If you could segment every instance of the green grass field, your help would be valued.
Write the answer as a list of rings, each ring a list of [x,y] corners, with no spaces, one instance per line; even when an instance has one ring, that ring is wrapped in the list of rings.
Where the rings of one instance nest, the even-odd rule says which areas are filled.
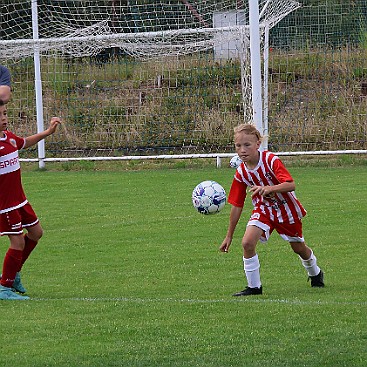
[[[304,234],[306,241],[313,249],[325,274],[326,288],[312,289],[299,259],[275,232],[267,245],[258,246],[264,292],[262,296],[238,299],[230,295],[245,287],[240,242],[251,207],[247,202],[244,218],[237,229],[231,250],[227,255],[217,251],[226,231],[230,206],[215,216],[202,216],[191,205],[192,188],[202,180],[213,179],[221,183],[228,192],[234,171],[228,168],[162,169],[120,172],[94,171],[24,171],[23,182],[28,198],[41,220],[46,233],[23,269],[23,281],[32,300],[23,302],[0,301],[1,315],[2,345],[0,367],[47,367],[51,366],[80,367],[136,366],[275,367],[365,367],[367,363],[367,272],[367,250],[365,236],[367,208],[367,166],[349,167],[294,167],[290,169],[296,181],[297,195],[308,211],[308,215],[304,220]],[[8,246],[7,237],[0,238],[1,259]]]

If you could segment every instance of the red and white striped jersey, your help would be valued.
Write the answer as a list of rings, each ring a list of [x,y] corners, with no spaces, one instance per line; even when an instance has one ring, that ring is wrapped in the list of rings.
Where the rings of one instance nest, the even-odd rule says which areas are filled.
[[[23,148],[25,144],[25,140],[8,131],[4,131],[5,136],[0,139],[0,214],[16,209],[25,205],[27,201],[22,185],[18,150]]]
[[[267,151],[259,151],[260,155],[258,164],[255,168],[251,170],[243,163],[238,167],[233,180],[228,199],[229,204],[239,207],[243,207],[246,196],[246,189],[254,185],[259,186],[271,186],[279,184],[283,182],[290,182],[294,180],[278,156],[271,152]],[[252,199],[254,209],[258,209],[271,220],[281,223],[288,223],[293,224],[296,218],[300,219],[306,215],[306,211],[296,197],[294,191],[285,193],[277,193],[273,196],[269,198],[259,195],[255,195]]]

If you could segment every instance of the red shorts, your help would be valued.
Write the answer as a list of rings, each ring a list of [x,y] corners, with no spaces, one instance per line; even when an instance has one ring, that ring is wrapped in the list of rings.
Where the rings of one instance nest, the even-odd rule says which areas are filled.
[[[302,224],[301,219],[295,218],[295,223],[292,224],[288,223],[281,223],[272,220],[265,215],[259,210],[254,210],[251,216],[247,225],[252,225],[261,228],[264,232],[260,239],[261,242],[266,242],[269,238],[274,229],[275,229],[284,240],[290,242],[305,242],[302,233]]]
[[[7,235],[17,235],[23,233],[23,228],[30,227],[36,225],[39,221],[33,209],[29,203],[28,203],[22,207],[13,210],[5,213],[0,214],[0,236]]]

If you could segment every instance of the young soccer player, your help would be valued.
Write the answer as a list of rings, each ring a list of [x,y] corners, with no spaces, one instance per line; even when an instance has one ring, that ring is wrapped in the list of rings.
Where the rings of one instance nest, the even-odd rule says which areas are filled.
[[[36,144],[41,140],[54,133],[61,120],[57,117],[52,117],[48,129],[44,131],[28,137],[24,138],[19,137],[7,130],[8,125],[8,121],[6,104],[0,100],[0,236],[7,235],[10,241],[10,246],[5,255],[0,283],[0,300],[24,300],[30,298],[17,293],[25,293],[26,291],[21,282],[20,271],[23,265],[36,246],[43,233],[43,230],[35,213],[31,206],[27,200],[21,182],[21,174],[18,154],[18,150],[30,147]],[[24,236],[23,232],[24,228],[27,232]]]
[[[10,71],[4,66],[0,65],[0,100],[2,100],[6,104],[9,100],[11,96],[11,78]]]
[[[307,213],[295,195],[295,184],[293,178],[279,158],[275,154],[260,149],[262,137],[257,129],[251,124],[241,124],[235,128],[234,133],[235,150],[243,162],[236,171],[227,201],[232,204],[227,234],[220,247],[220,251],[228,252],[236,226],[240,218],[247,192],[251,194],[254,207],[242,240],[244,269],[247,280],[248,287],[232,296],[262,295],[262,284],[260,278],[260,264],[256,249],[257,241],[266,242],[274,229],[278,232],[283,239],[288,242],[295,253],[299,255],[301,262],[308,274],[312,287],[324,287],[323,274],[322,270],[318,267],[316,258],[311,249],[306,245],[302,233],[302,224],[301,220]]]

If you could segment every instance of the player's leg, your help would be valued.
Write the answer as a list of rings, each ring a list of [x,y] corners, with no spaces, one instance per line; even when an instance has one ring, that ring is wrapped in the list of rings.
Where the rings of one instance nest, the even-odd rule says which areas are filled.
[[[248,225],[242,241],[243,251],[243,256],[244,270],[247,281],[247,287],[243,290],[237,293],[233,294],[233,296],[242,296],[262,294],[262,286],[260,278],[260,265],[257,253],[256,252],[256,246],[260,238],[265,234],[263,229],[253,225]]]
[[[276,224],[276,230],[284,240],[288,241],[294,252],[298,254],[303,266],[306,270],[308,275],[311,280],[311,287],[324,287],[323,276],[322,270],[318,267],[317,262],[317,258],[313,253],[312,249],[307,246],[304,240],[302,233],[302,224],[301,220],[296,220],[294,224],[288,224],[280,223]]]
[[[24,238],[22,234],[16,235],[8,235],[10,242],[10,246],[7,251],[4,258],[2,273],[0,284],[3,286],[11,288],[15,279],[16,274],[18,271],[22,260],[22,256],[24,245]]]
[[[311,249],[308,247],[304,241],[300,239],[299,241],[289,242],[292,249],[296,254],[298,254],[301,259],[302,260],[306,261],[306,260],[310,259],[313,253]]]
[[[23,265],[28,258],[32,251],[34,250],[43,234],[43,230],[39,222],[38,221],[35,225],[29,226],[25,225],[27,232],[24,236],[25,244],[23,252],[22,261],[21,266],[19,270],[20,271]]]
[[[24,236],[24,245],[21,262],[14,281],[13,285],[13,289],[20,293],[26,293],[26,290],[22,283],[21,278],[21,271],[24,264],[30,255],[37,245],[39,240],[43,234],[43,230],[35,213],[33,209],[29,203],[19,209],[22,221],[22,227],[28,231]]]
[[[307,273],[311,282],[311,287],[324,287],[323,272],[317,264],[317,259],[313,252],[311,248],[308,247],[304,241],[302,242],[289,242],[294,252],[299,255],[301,262]]]
[[[26,205],[18,209],[5,214],[2,218],[2,227],[4,232],[9,235],[10,242],[9,257],[13,259],[13,261],[7,260],[7,255],[4,262],[4,267],[2,275],[2,280],[6,275],[6,271],[9,271],[9,267],[11,267],[11,274],[13,274],[14,270],[13,266],[16,267],[15,275],[9,278],[8,287],[13,279],[13,281],[11,285],[12,289],[20,293],[26,293],[26,290],[21,281],[21,270],[23,265],[36,246],[43,233],[43,231],[38,219],[30,204],[26,204]],[[14,262],[15,252],[17,259],[20,258],[20,261]],[[27,230],[27,234],[23,235],[23,228]]]
[[[21,215],[18,210],[15,210],[0,214],[0,234],[8,236],[10,243],[9,249],[7,251],[4,258],[3,267],[0,284],[6,287],[11,287],[14,281],[16,273],[18,272],[22,260],[22,256],[24,245],[23,230],[21,220]]]
[[[25,243],[23,235],[23,230],[21,222],[21,215],[17,209],[12,211],[0,214],[0,235],[7,235],[10,241],[10,246],[6,253],[4,258],[0,283],[0,299],[5,300],[22,300],[27,299],[30,297],[20,296],[14,292],[13,285],[17,273],[21,265],[23,251]]]
[[[15,235],[8,235],[10,242],[10,246],[8,250],[5,255],[3,264],[1,280],[0,281],[0,299],[5,300],[24,300],[30,297],[21,296],[16,294],[13,289],[13,284],[15,279],[22,260],[22,254],[24,246],[24,238],[22,234],[17,234]]]
[[[24,236],[24,247],[22,253],[22,257],[20,265],[15,277],[12,287],[14,290],[22,294],[27,292],[26,288],[23,286],[21,278],[21,270],[25,262],[38,243],[38,241],[42,236],[43,232],[42,228],[39,223],[39,222],[31,227],[27,228],[28,232]]]
[[[21,265],[18,271],[20,271],[23,265],[28,258],[31,253],[35,248],[43,234],[43,230],[40,224],[37,216],[33,209],[28,202],[26,205],[19,209],[20,214],[22,222],[22,227],[28,232],[24,236],[24,241],[25,241]]]

